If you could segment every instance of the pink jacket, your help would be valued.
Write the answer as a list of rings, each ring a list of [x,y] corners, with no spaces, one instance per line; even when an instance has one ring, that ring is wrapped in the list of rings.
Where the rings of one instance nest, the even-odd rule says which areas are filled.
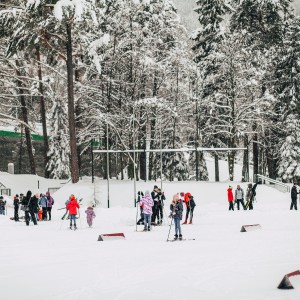
[[[151,196],[148,194],[146,194],[142,199],[140,202],[140,204],[143,208],[143,213],[146,214],[152,214],[152,208],[154,204],[154,203]]]

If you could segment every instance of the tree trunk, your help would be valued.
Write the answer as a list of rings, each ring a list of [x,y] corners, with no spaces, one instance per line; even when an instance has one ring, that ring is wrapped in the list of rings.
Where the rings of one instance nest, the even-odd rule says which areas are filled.
[[[71,25],[70,21],[67,21],[66,25],[67,37],[67,41],[66,45],[67,51],[67,67],[68,89],[68,116],[69,124],[70,146],[70,150],[71,154],[70,160],[71,168],[71,175],[72,183],[75,183],[79,181],[79,172],[77,152],[75,121],[74,95],[73,61],[72,56],[72,36]]]
[[[249,181],[248,166],[249,163],[248,150],[247,150],[243,152],[243,159],[242,176],[242,182],[246,182]],[[244,147],[248,149],[248,137],[246,134],[244,137]]]
[[[32,142],[31,137],[30,131],[28,127],[29,126],[25,126],[25,136],[27,148],[28,156],[29,157],[30,171],[31,174],[36,174],[35,159],[34,159]],[[22,81],[18,79],[17,80],[20,97],[21,107],[22,118],[24,123],[28,124],[28,113],[25,96],[25,92],[22,87],[23,85]],[[17,76],[20,77],[21,75],[19,68],[16,69]],[[16,63],[17,67],[20,67],[20,65],[18,61],[16,61]]]
[[[47,169],[48,162],[48,158],[47,154],[49,149],[48,139],[47,130],[46,111],[44,95],[44,92],[42,80],[42,70],[41,65],[40,50],[39,45],[36,50],[36,53],[38,65],[38,75],[39,81],[40,107],[42,123],[43,132],[43,136],[44,150],[43,148],[44,156],[44,174],[45,178],[49,178],[49,172]]]
[[[259,153],[258,142],[258,138],[257,133],[254,133],[253,140],[253,181],[255,181],[255,175],[259,173]],[[254,131],[256,131],[256,126],[254,126]]]
[[[219,180],[219,158],[217,153],[215,151],[214,155],[215,165],[215,181],[218,182],[219,182],[220,178]]]

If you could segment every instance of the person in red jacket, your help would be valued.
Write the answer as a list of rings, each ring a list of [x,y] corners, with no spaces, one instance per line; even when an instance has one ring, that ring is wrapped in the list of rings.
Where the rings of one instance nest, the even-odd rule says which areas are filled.
[[[234,198],[232,190],[232,188],[230,185],[228,189],[227,188],[227,193],[229,205],[229,210],[233,210],[234,212]]]
[[[74,195],[73,194],[70,198],[70,202],[67,204],[66,208],[69,212],[70,222],[70,229],[72,229],[72,222],[74,219],[74,227],[75,231],[77,229],[76,224],[77,207],[79,209],[80,207]]]
[[[191,210],[190,220],[189,224],[192,224],[193,212],[191,209],[190,204],[190,202],[189,204],[191,198],[190,197],[192,196],[190,192],[185,193],[185,195],[182,191],[180,194],[180,195],[182,199],[182,200],[185,204],[186,208],[186,214],[185,221],[181,224],[187,224],[188,217]],[[194,210],[194,207],[193,208]]]

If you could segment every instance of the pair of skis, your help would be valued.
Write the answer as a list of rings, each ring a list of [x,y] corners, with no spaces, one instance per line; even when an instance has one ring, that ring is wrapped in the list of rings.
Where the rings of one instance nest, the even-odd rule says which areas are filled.
[[[174,239],[172,240],[168,239],[167,242],[173,242],[180,241],[178,242],[185,241],[193,241],[196,239],[192,238],[188,238],[190,239],[183,238],[185,239]]]

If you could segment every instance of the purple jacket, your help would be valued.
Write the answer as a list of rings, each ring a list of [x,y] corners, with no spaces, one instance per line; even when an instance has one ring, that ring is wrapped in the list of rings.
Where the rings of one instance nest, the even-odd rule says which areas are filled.
[[[146,214],[150,214],[151,216],[152,212],[152,208],[154,204],[154,202],[152,198],[149,194],[146,194],[142,199],[140,203],[140,205],[141,205],[143,209],[143,213]]]
[[[54,205],[54,201],[51,195],[50,196],[50,192],[46,192],[46,196],[48,200],[47,203],[47,207],[52,207]]]
[[[90,220],[94,218],[92,217],[96,217],[95,213],[92,207],[88,207],[86,211],[85,211],[87,219],[91,219]]]

